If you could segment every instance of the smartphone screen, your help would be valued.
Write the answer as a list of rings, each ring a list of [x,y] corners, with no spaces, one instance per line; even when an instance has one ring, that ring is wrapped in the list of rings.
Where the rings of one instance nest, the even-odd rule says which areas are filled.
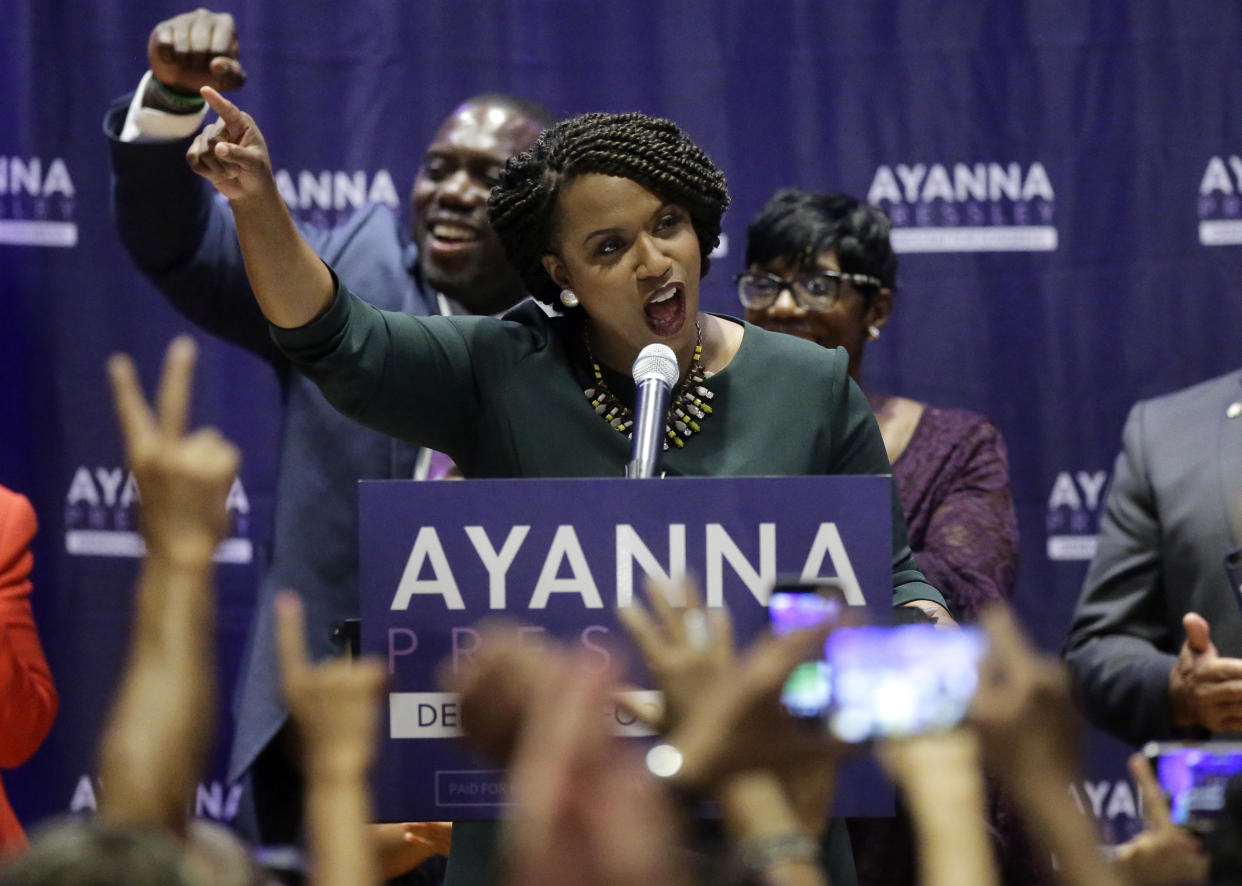
[[[774,633],[783,634],[795,630],[812,627],[827,621],[837,622],[846,605],[842,589],[831,581],[803,582],[797,579],[777,582],[770,595],[768,605],[771,627]],[[823,720],[830,695],[827,663],[820,657],[798,665],[787,680],[782,691],[782,705],[796,718],[814,721]]]
[[[901,737],[952,728],[964,718],[978,684],[978,663],[986,648],[986,637],[976,628],[968,626],[953,630],[939,630],[930,625],[915,624],[890,627],[845,628],[831,634],[826,643],[826,662],[829,669],[831,697],[827,713],[827,728],[843,741],[857,742],[879,737]]]
[[[1228,742],[1181,743],[1153,743],[1143,749],[1169,802],[1171,821],[1199,833],[1208,833],[1224,806],[1227,783],[1232,776],[1242,771],[1242,743]]]
[[[844,628],[836,629],[826,640],[821,658],[798,665],[782,690],[782,705],[795,717],[816,722],[845,742],[860,742],[879,737],[901,737],[951,728],[964,718],[978,683],[978,663],[986,648],[986,637],[977,629],[969,626],[950,631],[938,630],[928,624]],[[821,622],[825,616],[835,617],[834,603],[816,600],[813,591],[789,592],[783,598],[774,593],[769,603],[774,631],[778,632]]]

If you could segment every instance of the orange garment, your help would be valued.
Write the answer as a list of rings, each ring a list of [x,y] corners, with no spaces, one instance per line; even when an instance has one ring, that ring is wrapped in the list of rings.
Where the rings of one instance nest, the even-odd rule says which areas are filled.
[[[29,545],[37,526],[35,512],[25,497],[0,486],[0,768],[11,768],[20,765],[34,753],[50,729],[58,708],[58,697],[38,636],[28,598],[31,589],[30,576],[33,560]],[[0,854],[26,847],[26,838],[0,783]]]

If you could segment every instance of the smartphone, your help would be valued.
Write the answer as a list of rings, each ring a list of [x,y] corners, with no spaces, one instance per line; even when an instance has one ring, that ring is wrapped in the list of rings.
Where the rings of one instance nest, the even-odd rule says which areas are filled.
[[[1209,833],[1224,807],[1227,785],[1231,777],[1242,771],[1242,742],[1149,742],[1143,750],[1169,803],[1171,821],[1201,835]]]
[[[833,579],[804,581],[799,578],[780,578],[773,587],[768,602],[769,619],[772,631],[777,634],[814,626],[826,621],[837,622],[847,605],[842,587]],[[782,690],[782,705],[796,718],[813,721],[821,720],[830,696],[826,663],[820,655],[795,667]]]
[[[786,710],[799,719],[814,722],[845,742],[861,742],[880,737],[901,737],[951,728],[964,718],[978,683],[978,662],[986,650],[986,637],[976,628],[968,626],[953,630],[939,630],[929,624],[905,624],[896,626],[840,627],[826,639],[821,658],[798,665],[783,686],[781,701]],[[791,597],[779,598],[775,589],[768,605],[774,632],[780,632],[820,621],[824,615],[811,619],[805,612],[831,612],[834,606],[813,599],[814,589],[779,589]]]

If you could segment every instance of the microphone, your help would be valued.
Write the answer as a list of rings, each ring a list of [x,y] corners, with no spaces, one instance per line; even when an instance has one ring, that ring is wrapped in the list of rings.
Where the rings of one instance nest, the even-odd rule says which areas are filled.
[[[632,458],[626,468],[625,476],[631,478],[650,478],[658,476],[663,453],[667,414],[671,392],[681,373],[674,352],[664,344],[654,343],[646,346],[639,353],[633,365],[632,373],[636,386],[635,418],[632,433],[633,447]]]

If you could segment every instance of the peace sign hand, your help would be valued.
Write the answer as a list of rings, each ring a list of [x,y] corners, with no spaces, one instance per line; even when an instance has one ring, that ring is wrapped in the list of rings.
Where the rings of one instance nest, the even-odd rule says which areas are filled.
[[[132,359],[123,354],[114,354],[107,363],[117,416],[122,432],[127,461],[137,482],[142,502],[143,535],[150,555],[168,557],[176,561],[198,563],[210,558],[228,528],[227,497],[241,460],[238,449],[211,427],[186,434],[192,380],[197,350],[191,338],[181,335],[168,346],[154,411],[144,396]]]

